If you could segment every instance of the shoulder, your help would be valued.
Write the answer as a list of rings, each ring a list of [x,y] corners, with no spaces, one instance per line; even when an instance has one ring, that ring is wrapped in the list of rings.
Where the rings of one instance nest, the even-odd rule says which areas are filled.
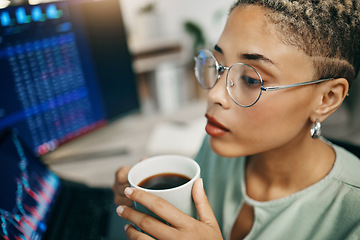
[[[341,147],[336,145],[332,145],[335,151],[336,155],[336,161],[335,163],[333,177],[335,178],[342,183],[349,186],[357,189],[360,195],[360,159],[353,154]]]

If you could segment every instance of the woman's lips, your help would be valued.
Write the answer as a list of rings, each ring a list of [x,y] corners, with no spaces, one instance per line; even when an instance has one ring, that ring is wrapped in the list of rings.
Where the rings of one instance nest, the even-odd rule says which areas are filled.
[[[229,130],[224,126],[220,123],[214,118],[207,114],[205,116],[208,120],[207,124],[205,129],[206,131],[210,136],[217,137],[223,136],[225,134],[229,132]]]

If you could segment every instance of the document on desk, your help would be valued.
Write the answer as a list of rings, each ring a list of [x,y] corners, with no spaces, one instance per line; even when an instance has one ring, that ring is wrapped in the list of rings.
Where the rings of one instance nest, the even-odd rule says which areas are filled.
[[[202,117],[185,123],[181,122],[167,121],[161,122],[157,124],[151,134],[148,142],[146,148],[146,154],[149,156],[163,154],[177,154],[192,157],[196,155],[201,145],[203,139],[206,133],[205,131],[206,119]]]

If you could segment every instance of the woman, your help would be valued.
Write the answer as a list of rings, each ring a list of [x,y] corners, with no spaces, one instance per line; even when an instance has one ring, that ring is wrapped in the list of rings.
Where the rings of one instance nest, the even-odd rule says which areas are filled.
[[[169,204],[156,197],[138,190],[127,188],[123,194],[128,168],[122,168],[118,173],[114,191],[119,194],[115,199],[119,203],[118,214],[158,239],[355,239],[360,236],[360,161],[353,155],[321,138],[321,123],[339,107],[348,93],[349,86],[359,68],[359,4],[354,1],[293,1],[285,0],[271,1],[261,0],[255,1],[239,0],[232,8],[224,30],[213,51],[201,50],[196,58],[196,76],[202,87],[209,89],[206,130],[208,135],[196,159],[201,166],[203,179],[196,182],[193,188],[193,196],[199,216],[197,220],[183,214]],[[168,226],[123,205],[131,206],[131,201],[136,201],[146,206],[172,225]],[[151,237],[135,230],[134,226],[126,226],[127,236],[131,239],[151,239]]]

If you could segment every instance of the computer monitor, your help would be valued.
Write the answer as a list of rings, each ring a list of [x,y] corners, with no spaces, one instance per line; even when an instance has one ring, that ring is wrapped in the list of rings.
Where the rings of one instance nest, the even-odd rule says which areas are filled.
[[[113,120],[139,109],[139,102],[135,77],[132,65],[132,59],[128,49],[125,31],[118,0],[68,0],[32,5],[11,6],[0,10],[0,131],[7,128],[16,128],[20,135],[28,145],[32,147],[35,153],[42,155],[55,149],[59,146],[105,125]]]

